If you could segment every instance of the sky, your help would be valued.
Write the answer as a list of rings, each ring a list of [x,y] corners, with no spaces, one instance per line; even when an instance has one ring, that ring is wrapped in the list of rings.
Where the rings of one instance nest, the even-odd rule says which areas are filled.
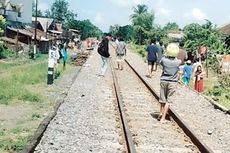
[[[196,22],[200,24],[205,23],[205,19],[209,20],[218,26],[222,26],[225,24],[230,22],[230,13],[229,8],[230,4],[230,0],[66,0],[69,4],[70,9],[78,14],[77,20],[81,20],[88,19],[94,24],[100,28],[103,32],[108,32],[110,26],[116,24],[123,26],[131,23],[130,16],[133,12],[132,8],[139,4],[144,4],[148,6],[149,11],[154,12],[155,16],[154,23],[163,26],[169,22],[176,22],[182,29],[185,25]],[[50,8],[50,7],[55,0],[38,0],[38,8],[44,11]]]

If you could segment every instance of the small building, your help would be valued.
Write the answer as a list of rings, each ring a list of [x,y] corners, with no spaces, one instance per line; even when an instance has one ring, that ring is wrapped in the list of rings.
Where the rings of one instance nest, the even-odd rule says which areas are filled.
[[[7,27],[6,38],[10,38],[9,39],[5,39],[7,43],[10,40],[16,42],[22,43],[29,46],[33,45],[35,31],[35,29],[30,27],[24,28],[19,28]],[[45,32],[38,29],[37,30],[37,34],[36,38],[38,42],[38,47],[40,52],[43,53],[48,53],[49,49],[52,44],[52,42],[56,40],[56,38]]]
[[[33,1],[31,0],[1,0],[0,3],[0,14],[6,17],[6,20],[8,25],[18,25],[16,26],[23,24],[21,25],[27,24],[31,24],[32,22],[32,5]]]
[[[48,30],[56,30],[56,25],[55,27],[54,19],[50,18],[41,17],[37,17],[37,29],[42,30],[40,31],[48,32]],[[32,22],[34,26],[35,24],[35,17],[32,17]]]
[[[182,31],[174,30],[170,30],[168,33],[168,37],[174,40],[175,41],[180,41],[182,38],[183,40],[184,34]]]
[[[226,24],[225,25],[220,27],[219,30],[223,35],[225,38],[225,42],[229,48],[230,46],[230,23]]]

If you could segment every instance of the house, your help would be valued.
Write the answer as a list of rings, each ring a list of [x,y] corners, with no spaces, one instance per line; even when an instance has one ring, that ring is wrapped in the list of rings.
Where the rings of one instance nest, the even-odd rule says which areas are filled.
[[[179,41],[184,37],[184,33],[181,31],[175,30],[172,30],[168,31],[168,37],[174,40],[175,41]]]
[[[230,23],[229,23],[227,24],[226,24],[220,27],[219,30],[224,36],[225,38],[225,42],[229,48],[230,46]]]
[[[220,31],[225,35],[230,35],[230,23],[226,24],[220,27],[219,30]]]
[[[7,23],[9,25],[15,25],[17,26],[23,24],[32,24],[32,5],[33,1],[31,0],[1,0],[0,3],[0,14],[6,17]]]
[[[49,32],[47,31],[50,30],[56,29],[54,22],[54,19],[50,18],[41,17],[37,17],[37,29],[41,30],[45,32]],[[34,25],[35,23],[35,17],[32,17],[32,21]]]

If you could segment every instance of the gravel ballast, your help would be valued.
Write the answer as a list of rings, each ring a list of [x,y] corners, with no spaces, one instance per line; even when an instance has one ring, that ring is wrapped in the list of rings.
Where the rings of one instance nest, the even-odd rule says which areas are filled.
[[[122,71],[119,70],[115,71],[117,74],[118,82],[120,86],[121,93],[123,104],[124,104],[128,120],[129,120],[129,125],[133,138],[135,146],[137,153],[196,153],[200,151],[197,148],[183,132],[174,122],[167,121],[164,125],[157,120],[157,116],[159,115],[159,106],[157,101],[152,95],[141,81],[137,77],[131,69],[126,65]]]
[[[219,153],[226,153],[230,152],[230,131],[229,133],[230,125],[230,116],[219,110],[214,108],[212,104],[206,99],[201,95],[193,91],[188,88],[178,84],[178,86],[174,98],[172,106],[178,113],[189,125],[195,132],[214,152]],[[129,62],[138,72],[152,87],[159,95],[160,87],[160,80],[161,70],[159,69],[152,78],[147,78],[146,76],[148,73],[147,65],[141,57],[135,53],[129,51],[126,58]]]
[[[115,102],[113,94],[112,83],[112,79],[110,71],[108,71],[106,77],[99,77],[97,74],[99,73],[100,65],[101,60],[96,51],[94,50],[92,54],[84,65],[82,69],[69,91],[64,103],[60,107],[55,118],[52,120],[39,144],[35,150],[36,153],[85,153],[92,152],[97,153],[101,152],[112,153],[120,152],[124,151],[124,147],[122,142],[122,138],[119,134],[121,129],[115,128],[120,124],[116,121],[117,115],[115,109]]]

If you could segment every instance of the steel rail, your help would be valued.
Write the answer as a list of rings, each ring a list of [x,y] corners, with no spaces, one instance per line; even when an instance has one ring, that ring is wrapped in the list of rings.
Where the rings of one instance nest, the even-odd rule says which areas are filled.
[[[126,142],[126,146],[127,146],[128,153],[136,153],[136,151],[133,140],[131,131],[130,130],[126,116],[124,107],[122,101],[121,95],[120,93],[120,89],[116,75],[115,71],[114,70],[113,62],[109,59],[110,66],[113,78],[113,85],[116,97],[116,99],[120,115],[121,123],[122,121],[122,126]]]
[[[201,152],[202,153],[213,153],[215,152],[211,150],[197,135],[179,115],[174,109],[170,108],[169,109],[169,114],[173,119],[185,133],[198,148]],[[156,92],[143,78],[125,58],[125,61],[127,64],[133,71],[143,83],[153,95],[157,100],[159,100],[159,96]]]

